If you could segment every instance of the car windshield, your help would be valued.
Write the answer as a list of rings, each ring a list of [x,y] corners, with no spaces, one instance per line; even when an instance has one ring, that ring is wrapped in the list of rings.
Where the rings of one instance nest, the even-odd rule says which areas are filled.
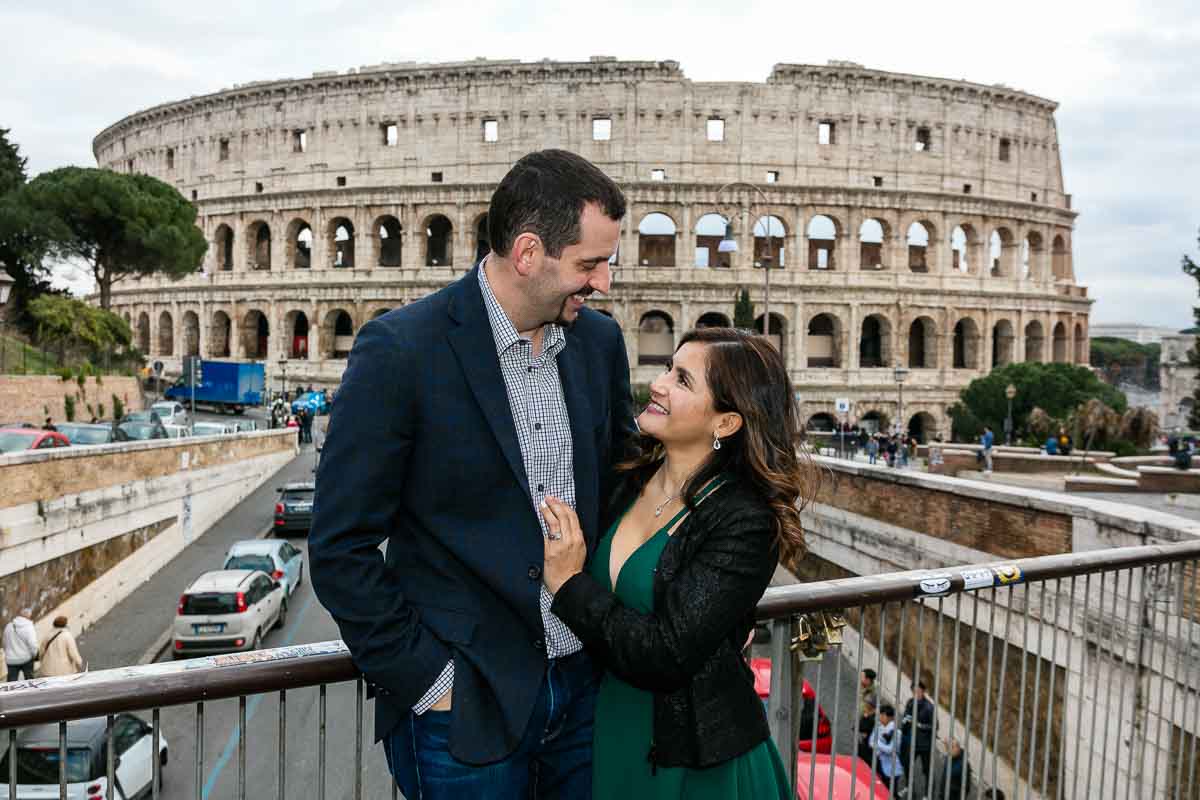
[[[0,431],[0,452],[11,452],[29,449],[38,436],[37,431],[32,431],[28,433],[15,431]]]
[[[183,615],[224,614],[236,613],[238,608],[236,593],[217,593],[201,593],[185,595],[183,606]]]
[[[151,407],[151,411],[157,413],[160,417],[167,416],[171,416],[173,413],[174,406],[169,404],[163,405],[156,404]]]
[[[313,501],[314,489],[290,489],[285,491],[284,496],[284,501],[289,502],[310,503]]]
[[[106,428],[97,428],[81,426],[69,426],[61,425],[56,426],[59,432],[64,434],[72,444],[79,445],[101,444],[108,443],[111,439],[110,431]]]
[[[132,439],[143,440],[153,438],[155,432],[158,427],[148,422],[122,422],[118,429]]]
[[[156,411],[152,409],[153,410],[140,411],[128,413],[124,418],[124,421],[150,421],[157,415]]]
[[[57,785],[59,781],[59,751],[56,745],[48,747],[22,747],[17,750],[17,783],[29,785]],[[91,752],[86,748],[69,748],[67,752],[66,777],[68,783],[78,783],[90,780]],[[0,762],[0,772],[6,779],[9,774],[8,754],[6,751]]]
[[[254,570],[260,570],[269,574],[274,570],[274,565],[270,556],[254,554],[244,554],[231,556],[224,565],[224,569],[229,570],[239,570],[243,569]]]

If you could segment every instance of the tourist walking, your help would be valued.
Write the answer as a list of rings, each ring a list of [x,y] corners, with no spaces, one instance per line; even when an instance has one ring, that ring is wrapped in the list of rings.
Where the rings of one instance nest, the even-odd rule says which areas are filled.
[[[22,676],[26,679],[32,678],[34,662],[38,653],[38,637],[32,618],[32,608],[24,608],[6,626],[3,633],[3,650],[7,668],[7,678],[9,682],[16,681]]]
[[[983,456],[984,468],[985,474],[991,474],[993,466],[993,456],[994,434],[990,426],[985,426],[984,431],[980,438],[981,450]]]
[[[900,729],[903,735],[900,753],[902,762],[906,765],[920,763],[922,776],[927,780],[930,773],[930,756],[932,748],[935,711],[933,703],[926,697],[926,688],[923,682],[918,682],[913,687],[913,697],[906,703],[900,725]]]
[[[904,768],[898,756],[900,734],[896,731],[895,720],[895,708],[889,704],[884,704],[879,708],[877,724],[873,728],[868,744],[875,754],[876,762],[876,770],[881,779],[888,785],[889,791],[894,797],[896,788],[904,775]]]
[[[80,655],[75,638],[68,628],[68,617],[58,615],[53,622],[55,629],[42,648],[38,673],[39,677],[49,677],[75,674],[83,671],[85,665]]]

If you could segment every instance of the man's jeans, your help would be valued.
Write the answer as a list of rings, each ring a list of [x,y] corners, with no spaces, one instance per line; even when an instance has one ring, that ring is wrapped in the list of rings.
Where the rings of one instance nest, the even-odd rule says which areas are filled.
[[[449,754],[450,711],[427,711],[421,715],[411,714],[382,740],[390,770],[406,800],[446,800],[464,798],[483,800],[587,800],[591,797],[593,720],[598,683],[591,660],[583,653],[548,662],[537,702],[523,739],[515,752],[502,761],[484,766],[467,765]]]
[[[18,664],[7,664],[7,681],[12,682],[17,681],[20,674],[23,673],[26,680],[32,679],[34,662],[30,661]]]

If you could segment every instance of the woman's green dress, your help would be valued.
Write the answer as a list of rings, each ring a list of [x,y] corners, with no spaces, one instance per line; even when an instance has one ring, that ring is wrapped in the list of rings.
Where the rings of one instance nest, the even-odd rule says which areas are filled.
[[[608,672],[601,681],[595,716],[593,767],[593,800],[738,800],[790,800],[791,792],[788,778],[774,744],[768,739],[738,757],[708,768],[662,767],[652,768],[648,756],[653,735],[653,694],[631,686]],[[625,606],[646,614],[653,613],[653,575],[671,530],[687,509],[683,510],[632,553],[621,568],[615,589],[610,583],[610,558],[612,541],[620,519],[604,534],[590,568],[593,578],[612,590]]]

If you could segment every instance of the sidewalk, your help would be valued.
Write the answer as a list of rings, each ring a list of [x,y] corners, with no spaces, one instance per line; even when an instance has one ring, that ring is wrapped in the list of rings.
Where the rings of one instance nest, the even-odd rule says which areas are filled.
[[[88,630],[79,640],[79,649],[90,670],[96,670],[136,664],[171,625],[180,595],[190,582],[204,572],[220,568],[221,560],[232,542],[256,537],[271,525],[277,495],[276,488],[287,482],[312,480],[315,455],[312,445],[305,445],[302,452],[186,548],[163,568]]]

